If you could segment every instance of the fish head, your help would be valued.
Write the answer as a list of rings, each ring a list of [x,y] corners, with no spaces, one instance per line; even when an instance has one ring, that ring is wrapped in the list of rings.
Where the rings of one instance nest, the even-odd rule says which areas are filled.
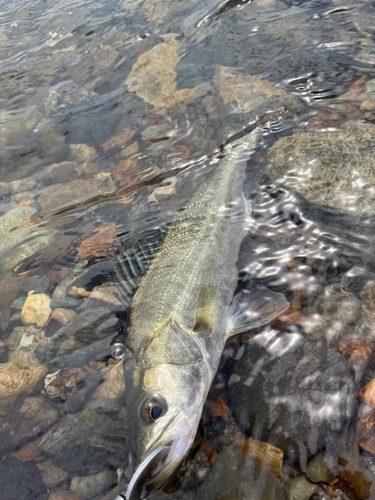
[[[128,367],[129,377],[125,377],[131,441],[131,446],[134,463],[137,468],[128,489],[127,499],[133,500],[141,498],[141,492],[162,488],[171,477],[188,452],[194,440],[201,416],[207,393],[207,384],[205,370],[199,363],[183,365],[165,362],[147,366],[142,363],[135,364],[132,369]]]

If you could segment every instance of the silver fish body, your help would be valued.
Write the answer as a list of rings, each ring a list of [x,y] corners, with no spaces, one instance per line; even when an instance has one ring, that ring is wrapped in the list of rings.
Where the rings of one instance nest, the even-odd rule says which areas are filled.
[[[199,188],[186,208],[174,222],[157,254],[141,280],[132,302],[129,335],[127,341],[128,356],[124,365],[127,404],[129,415],[132,446],[136,466],[140,463],[152,464],[153,470],[148,470],[147,490],[162,487],[182,460],[193,442],[207,394],[218,367],[226,341],[231,331],[230,307],[237,284],[237,271],[236,264],[241,243],[248,230],[249,214],[243,191],[247,162],[255,144],[255,134],[251,134],[230,148],[225,157],[220,159]],[[146,457],[158,456],[156,449],[169,449],[157,466]],[[127,499],[140,498],[139,485],[128,491]],[[144,479],[145,472],[141,465],[136,473]],[[137,476],[131,482],[137,484]]]

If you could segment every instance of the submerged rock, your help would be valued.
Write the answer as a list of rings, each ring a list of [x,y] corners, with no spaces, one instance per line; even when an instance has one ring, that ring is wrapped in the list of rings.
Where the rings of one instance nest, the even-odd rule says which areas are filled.
[[[233,445],[224,449],[207,475],[199,489],[197,499],[202,500],[282,500],[286,498],[279,487],[279,480],[272,474],[263,469],[260,464],[248,455],[244,450],[239,447]]]
[[[44,432],[50,427],[58,421],[60,415],[57,407],[44,396],[40,395],[26,398],[19,410],[13,410],[11,414],[0,420],[0,449],[6,449],[18,446],[19,444]]]
[[[53,311],[51,318],[59,322],[63,325],[64,325],[71,319],[75,316],[76,316],[76,312],[70,309],[60,308],[58,308]]]
[[[71,471],[80,474],[88,474],[102,471],[104,467],[109,466],[118,467],[126,461],[128,453],[127,441],[128,433],[127,415],[125,409],[108,404],[108,400],[101,406],[99,401],[90,405],[78,413],[66,415],[63,419],[45,433],[38,441],[38,446],[48,457],[53,463],[67,471]]]
[[[307,464],[307,458],[313,455],[331,439],[338,439],[341,434],[347,432],[348,426],[354,414],[357,403],[357,394],[347,361],[336,349],[327,346],[326,342],[317,342],[305,341],[302,345],[292,342],[289,350],[284,352],[280,337],[272,336],[269,330],[244,345],[244,351],[240,360],[236,362],[228,383],[229,405],[242,430],[248,435],[253,435],[281,449],[290,460],[298,459],[299,466],[303,471]]]
[[[285,496],[286,500],[309,500],[314,497],[314,495],[324,494],[322,488],[315,484],[310,483],[305,476],[300,476],[295,478],[288,478],[283,484],[283,491],[285,492]]]
[[[350,121],[345,124],[343,130],[339,132],[309,133],[296,133],[291,136],[281,138],[269,149],[266,159],[267,172],[272,181],[283,184],[288,188],[295,190],[309,201],[321,207],[326,208],[334,212],[348,212],[364,216],[375,214],[375,154],[375,125],[359,121]]]
[[[37,445],[37,441],[32,441],[28,443],[20,450],[19,450],[15,457],[18,461],[24,462],[28,462],[32,460],[37,457],[40,453],[40,449]]]
[[[79,495],[83,500],[87,500],[116,484],[117,480],[117,473],[111,470],[106,470],[99,473],[81,477],[77,477],[73,478],[71,484],[70,489]]]
[[[22,309],[22,321],[25,325],[36,324],[37,328],[41,328],[46,325],[52,312],[50,305],[51,300],[50,297],[45,294],[34,294],[33,291],[29,291],[27,299]]]
[[[29,326],[15,327],[10,335],[5,342],[9,349],[9,361],[17,361],[25,363],[33,363],[40,364],[44,362],[46,358],[46,348],[50,340],[45,331],[38,328],[33,324]]]
[[[40,468],[42,477],[44,483],[48,488],[52,488],[61,484],[67,479],[69,474],[49,461],[45,461],[40,464]]]
[[[17,400],[23,396],[29,395],[41,389],[42,387],[44,378],[47,373],[47,367],[42,365],[30,364],[23,363],[19,361],[12,361],[0,365],[0,415],[5,415],[10,411]]]
[[[50,399],[54,399],[59,398],[65,400],[69,396],[76,384],[87,377],[87,373],[79,368],[64,368],[56,372],[48,375],[45,380],[44,392]]]

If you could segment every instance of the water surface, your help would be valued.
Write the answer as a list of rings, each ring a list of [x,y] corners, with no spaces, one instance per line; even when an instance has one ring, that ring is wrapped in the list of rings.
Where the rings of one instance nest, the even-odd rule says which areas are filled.
[[[371,1],[256,0],[247,2],[149,0],[63,1],[0,0],[0,450],[0,499],[112,499],[129,483],[127,416],[124,408],[121,352],[112,349],[126,338],[127,310],[118,299],[111,262],[116,253],[146,247],[152,256],[169,226],[225,150],[225,145],[258,127],[259,145],[249,161],[245,191],[252,204],[252,228],[242,245],[238,263],[240,287],[251,288],[255,283],[286,295],[291,307],[268,325],[229,340],[207,402],[195,444],[167,493],[151,493],[150,498],[213,499],[280,499],[341,498],[355,500],[375,498],[374,322],[375,314],[375,3]]]

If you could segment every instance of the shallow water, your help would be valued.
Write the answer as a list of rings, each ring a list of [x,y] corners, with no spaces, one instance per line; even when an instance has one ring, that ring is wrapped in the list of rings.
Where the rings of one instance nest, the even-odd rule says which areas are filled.
[[[258,127],[258,147],[249,160],[245,191],[252,203],[252,227],[241,248],[238,263],[240,287],[251,288],[255,283],[286,295],[291,307],[270,324],[229,340],[206,405],[196,441],[169,491],[152,493],[149,498],[256,499],[375,498],[375,398],[373,393],[375,330],[375,1],[266,0],[247,2],[148,0],[0,1],[0,412],[0,499],[113,499],[129,483],[127,415],[123,405],[124,387],[120,352],[113,352],[113,344],[122,344],[126,336],[127,312],[117,297],[112,262],[116,253],[142,246],[152,256],[171,223],[229,143]]]

